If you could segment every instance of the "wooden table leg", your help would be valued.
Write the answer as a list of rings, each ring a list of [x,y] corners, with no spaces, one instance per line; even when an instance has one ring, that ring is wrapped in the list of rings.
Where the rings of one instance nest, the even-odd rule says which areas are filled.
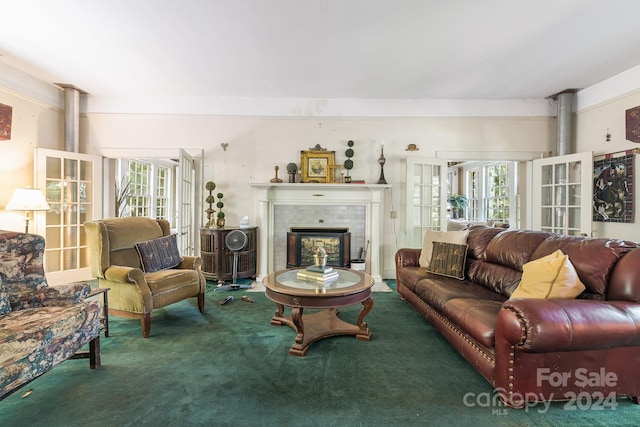
[[[109,337],[109,310],[108,295],[108,288],[103,294],[103,298],[104,320],[104,327],[105,337]]]
[[[284,323],[285,324],[289,324],[289,322],[284,317],[284,305],[277,303],[276,304],[277,309],[271,320],[271,324],[276,326],[280,326]]]
[[[369,341],[371,337],[371,333],[366,322],[364,322],[364,319],[371,310],[372,310],[374,303],[373,299],[370,297],[362,302],[363,307],[357,318],[357,324],[360,328],[360,332],[356,335],[356,339]]]
[[[293,324],[297,332],[296,338],[295,339],[295,343],[300,344],[304,343],[304,330],[303,311],[303,307],[292,307],[292,314],[291,319],[292,317]]]

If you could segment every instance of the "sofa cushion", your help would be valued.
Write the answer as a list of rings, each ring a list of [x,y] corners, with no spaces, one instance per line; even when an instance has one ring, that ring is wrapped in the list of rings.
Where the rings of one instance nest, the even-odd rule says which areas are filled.
[[[523,270],[522,279],[516,290],[512,293],[511,298],[574,298],[584,291],[585,287],[578,277],[577,273],[570,261],[568,256],[564,254],[560,249],[553,253],[542,258],[534,260],[524,265]]]
[[[175,288],[180,285],[189,286],[199,283],[199,278],[198,271],[190,269],[165,269],[145,275],[145,281],[152,290],[154,294],[159,294]]]
[[[505,231],[502,229],[484,226],[474,226],[469,228],[469,234],[466,242],[469,246],[468,253],[468,257],[469,257],[481,260],[486,260],[486,249],[491,240],[498,234]]]
[[[73,355],[85,344],[100,334],[100,318],[102,311],[100,301],[94,300],[70,306],[45,307],[15,311],[0,317],[0,374],[0,397],[20,384],[27,382],[44,373]]]
[[[520,282],[522,274],[520,271],[495,263],[491,263],[481,260],[477,260],[469,265],[466,276],[468,280],[500,294],[508,298]]]
[[[200,280],[198,271],[187,269],[166,269],[145,275],[145,279],[152,292],[154,303],[154,307],[162,307],[177,301],[194,296],[198,293],[200,286]]]
[[[140,257],[142,268],[145,273],[149,273],[171,268],[177,266],[182,260],[177,245],[177,236],[174,234],[134,244]]]
[[[562,236],[552,235],[540,244],[533,254],[531,259],[536,259],[550,254],[559,249],[569,257],[581,280],[587,288],[588,292],[602,297],[606,296],[610,276],[617,262],[623,255],[637,247],[636,243],[620,240],[601,238],[590,238],[579,236]]]
[[[460,244],[466,244],[467,238],[469,231],[458,231],[446,232],[429,230],[424,234],[423,244],[420,256],[419,263],[420,267],[427,268],[431,259],[433,248],[433,241]]]
[[[25,256],[14,257],[10,257],[0,256],[0,278],[4,277],[5,280],[20,280],[24,279],[25,274],[24,269],[25,260]]]
[[[501,304],[507,299],[501,295],[481,286],[472,283],[467,280],[460,280],[431,274],[427,273],[427,277],[421,280],[416,284],[414,293],[427,303],[438,311],[443,311],[446,304],[453,299],[462,298],[473,300],[484,300],[495,301]]]
[[[498,234],[488,243],[486,251],[486,260],[491,263],[499,264],[513,269],[522,272],[522,266],[526,263],[535,258],[532,255],[536,249],[550,234],[546,232],[526,230],[507,230]]]
[[[473,298],[456,298],[450,300],[444,305],[443,312],[447,318],[481,344],[488,348],[493,348],[495,345],[495,334],[498,314],[502,306],[503,301],[487,300],[481,300]]]
[[[464,277],[465,264],[468,245],[464,244],[457,244],[440,242],[434,241],[431,259],[427,271],[432,273],[462,280]]]
[[[416,286],[419,281],[425,278],[428,274],[425,269],[417,266],[406,266],[396,270],[396,276],[397,280],[413,292],[416,293]]]
[[[0,292],[0,315],[3,315],[8,313],[11,312],[11,308],[8,297],[6,293]],[[1,289],[1,284],[0,287]]]

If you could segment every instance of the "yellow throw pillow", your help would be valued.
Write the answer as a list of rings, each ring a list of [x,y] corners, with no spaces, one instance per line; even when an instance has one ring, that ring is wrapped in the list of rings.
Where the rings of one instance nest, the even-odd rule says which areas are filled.
[[[529,262],[523,265],[523,273],[520,283],[512,294],[510,298],[540,298],[544,299],[557,298],[563,298],[568,299],[575,298],[585,290],[585,286],[580,280],[576,271],[569,259],[561,250],[558,250],[547,256]]]
[[[462,245],[466,244],[469,232],[468,230],[460,231],[454,231],[448,232],[428,230],[424,236],[419,262],[420,267],[424,268],[428,268],[432,256],[433,246],[433,242],[440,242],[458,244]]]

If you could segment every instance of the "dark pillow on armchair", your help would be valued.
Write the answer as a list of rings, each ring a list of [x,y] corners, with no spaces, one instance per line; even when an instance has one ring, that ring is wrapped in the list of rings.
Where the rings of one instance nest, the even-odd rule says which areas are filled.
[[[431,259],[427,271],[431,273],[463,280],[468,244],[459,244],[440,242],[434,241]]]
[[[182,260],[177,245],[177,236],[173,234],[168,236],[163,237],[147,241],[141,242],[135,244],[136,249],[140,257],[142,268],[145,273],[149,273],[171,268],[177,266]]]

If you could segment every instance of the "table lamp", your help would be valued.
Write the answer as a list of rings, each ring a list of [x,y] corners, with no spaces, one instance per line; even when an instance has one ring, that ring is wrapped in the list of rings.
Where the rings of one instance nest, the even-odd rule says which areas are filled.
[[[50,209],[50,207],[40,189],[28,188],[19,188],[14,191],[5,208],[5,210],[12,211],[18,211],[20,210],[25,211],[26,215],[25,234],[29,232],[30,211],[46,211]]]

